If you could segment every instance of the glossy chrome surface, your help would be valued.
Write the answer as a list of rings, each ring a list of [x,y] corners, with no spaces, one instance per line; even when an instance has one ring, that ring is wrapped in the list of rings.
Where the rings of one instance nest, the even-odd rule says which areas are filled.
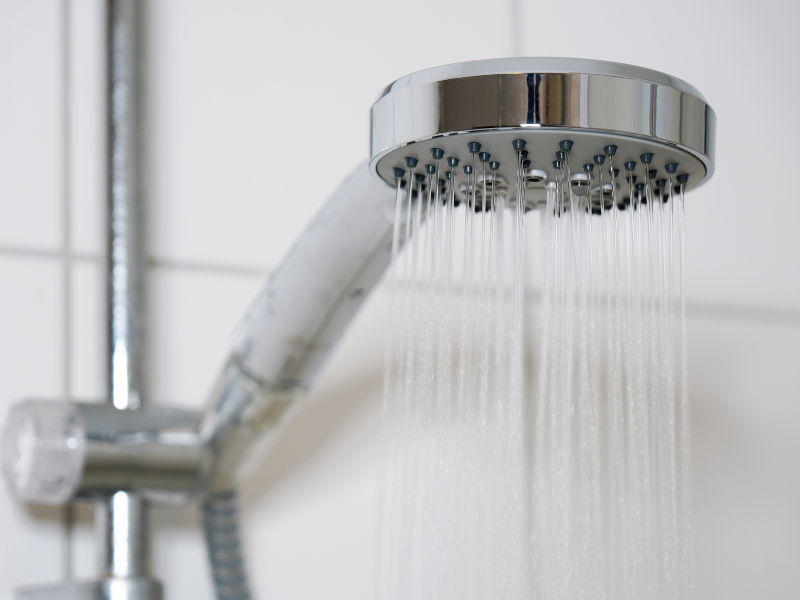
[[[137,411],[121,411],[107,405],[89,404],[78,404],[86,434],[83,470],[78,496],[86,498],[115,494],[119,490],[131,491],[143,499],[171,504],[182,504],[198,497],[202,491],[210,461],[210,452],[202,443],[197,431],[201,415],[190,411],[157,407],[145,407]],[[121,509],[117,507],[118,516]]]
[[[129,410],[141,407],[141,330],[143,325],[144,279],[142,196],[142,84],[142,0],[106,0],[107,97],[108,141],[107,155],[108,239],[108,269],[107,284],[108,306],[108,371],[109,401],[118,409]],[[145,501],[133,491],[121,490],[113,493],[105,502],[110,517],[106,523],[98,523],[97,543],[105,546],[105,559],[101,567],[112,576],[131,576],[147,578],[147,507]],[[125,584],[99,588],[109,594],[103,597],[127,597]],[[153,590],[152,599],[161,587],[154,582],[136,590]]]
[[[387,86],[382,93],[382,97],[394,91],[418,85],[450,79],[491,75],[499,73],[589,73],[599,75],[637,79],[671,87],[688,93],[704,100],[702,94],[694,87],[680,79],[658,71],[628,64],[590,59],[558,57],[510,57],[512,58],[489,59],[447,64],[429,68],[404,76]]]
[[[107,68],[108,162],[107,166],[108,228],[108,340],[109,348],[108,381],[111,402],[119,409],[135,409],[141,405],[140,376],[141,330],[143,321],[144,281],[141,155],[141,75],[140,71],[141,37],[141,0],[109,0],[107,4],[108,15]]]
[[[653,144],[667,152],[656,153],[660,166],[672,161],[685,165],[691,175],[688,188],[696,187],[712,176],[714,163],[715,114],[697,89],[680,80],[658,72],[629,65],[590,60],[553,58],[514,58],[454,64],[418,72],[400,79],[387,87],[372,107],[371,168],[385,181],[393,184],[392,167],[403,167],[402,157],[417,149],[409,145],[427,141],[448,151],[460,147],[462,160],[469,158],[465,143],[489,134],[504,134],[503,144],[517,137],[527,139],[534,168],[550,171],[559,139],[573,139],[576,151],[584,153],[577,164],[602,151],[603,145],[616,144],[630,154],[619,161],[636,159]],[[513,152],[509,151],[501,163],[513,162]],[[420,151],[420,159],[430,163],[430,154]],[[583,144],[585,134],[595,134],[596,138]],[[553,136],[542,143],[545,132],[552,132]],[[499,140],[492,153],[500,152]]]
[[[146,569],[146,532],[139,531],[145,529],[145,509],[144,502],[139,495],[119,491],[112,494],[107,504],[108,510],[105,516],[106,520],[105,526],[101,530],[107,537],[105,546],[107,553],[104,561],[107,566],[107,575],[114,577],[127,577],[141,575]]]

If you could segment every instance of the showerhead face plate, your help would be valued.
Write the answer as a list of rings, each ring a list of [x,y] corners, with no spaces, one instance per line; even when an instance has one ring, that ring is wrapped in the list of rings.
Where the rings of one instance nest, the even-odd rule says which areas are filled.
[[[646,172],[656,170],[656,178],[671,179],[666,165],[675,164],[673,179],[687,174],[686,191],[699,186],[712,176],[714,165],[715,113],[697,90],[685,82],[659,72],[628,65],[590,60],[554,58],[520,58],[477,61],[443,66],[411,74],[389,85],[372,107],[371,168],[377,176],[394,186],[397,168],[404,170],[404,179],[408,178],[407,156],[418,161],[413,173],[424,173],[426,165],[438,164],[441,174],[452,169],[446,160],[452,156],[459,160],[458,174],[462,165],[473,165],[478,176],[495,160],[499,178],[514,182],[520,159],[514,140],[523,140],[531,175],[527,183],[532,201],[555,176],[554,161],[561,156],[562,169],[569,165],[571,174],[584,172],[584,165],[593,164],[595,182],[601,173],[607,181],[610,167],[620,169],[620,181],[630,174],[623,165],[636,162],[632,173],[644,179]],[[605,151],[606,146],[617,146],[612,156]],[[470,147],[476,141],[481,148],[473,154]],[[480,161],[483,152],[491,156],[484,162]],[[605,156],[600,165],[594,158],[599,155]]]

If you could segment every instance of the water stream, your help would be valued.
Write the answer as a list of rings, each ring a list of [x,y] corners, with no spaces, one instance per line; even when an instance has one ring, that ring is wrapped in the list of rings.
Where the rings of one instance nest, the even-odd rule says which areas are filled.
[[[448,179],[461,184],[438,187],[439,170],[407,189],[398,186],[392,277],[393,294],[385,379],[378,588],[379,599],[599,599],[690,598],[692,588],[688,424],[683,306],[683,189],[660,189],[648,178],[640,190],[608,173],[605,188],[597,173],[584,190],[571,186],[568,155],[559,177],[548,187],[539,227],[526,226],[524,179],[518,178],[516,191],[497,188],[486,170]],[[535,236],[545,271],[539,302],[525,283],[526,236]],[[529,335],[524,319],[537,319],[538,336]]]

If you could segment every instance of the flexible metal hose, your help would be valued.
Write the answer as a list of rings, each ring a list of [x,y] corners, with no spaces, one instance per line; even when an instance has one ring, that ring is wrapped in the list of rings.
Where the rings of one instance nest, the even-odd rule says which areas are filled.
[[[212,576],[217,600],[250,600],[250,593],[244,568],[239,532],[238,495],[234,489],[209,496],[203,504],[203,522]]]

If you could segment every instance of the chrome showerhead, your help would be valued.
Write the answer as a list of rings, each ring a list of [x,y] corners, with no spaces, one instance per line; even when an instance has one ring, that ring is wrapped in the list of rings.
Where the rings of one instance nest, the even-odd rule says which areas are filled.
[[[371,109],[372,128],[370,166],[373,173],[391,185],[396,185],[395,167],[406,168],[405,179],[412,173],[424,173],[425,165],[437,165],[441,174],[451,170],[445,159],[456,158],[462,164],[472,165],[480,186],[485,169],[487,182],[497,180],[497,194],[513,193],[514,187],[499,182],[524,181],[526,209],[544,205],[546,184],[556,179],[557,165],[577,196],[609,197],[615,170],[625,165],[625,174],[653,184],[662,178],[689,191],[710,179],[714,168],[715,113],[693,86],[663,73],[630,65],[591,60],[558,58],[516,58],[477,61],[431,68],[403,77],[387,87]],[[471,185],[461,170],[453,168],[449,179],[459,196]],[[408,158],[419,162],[417,169],[408,169]]]

